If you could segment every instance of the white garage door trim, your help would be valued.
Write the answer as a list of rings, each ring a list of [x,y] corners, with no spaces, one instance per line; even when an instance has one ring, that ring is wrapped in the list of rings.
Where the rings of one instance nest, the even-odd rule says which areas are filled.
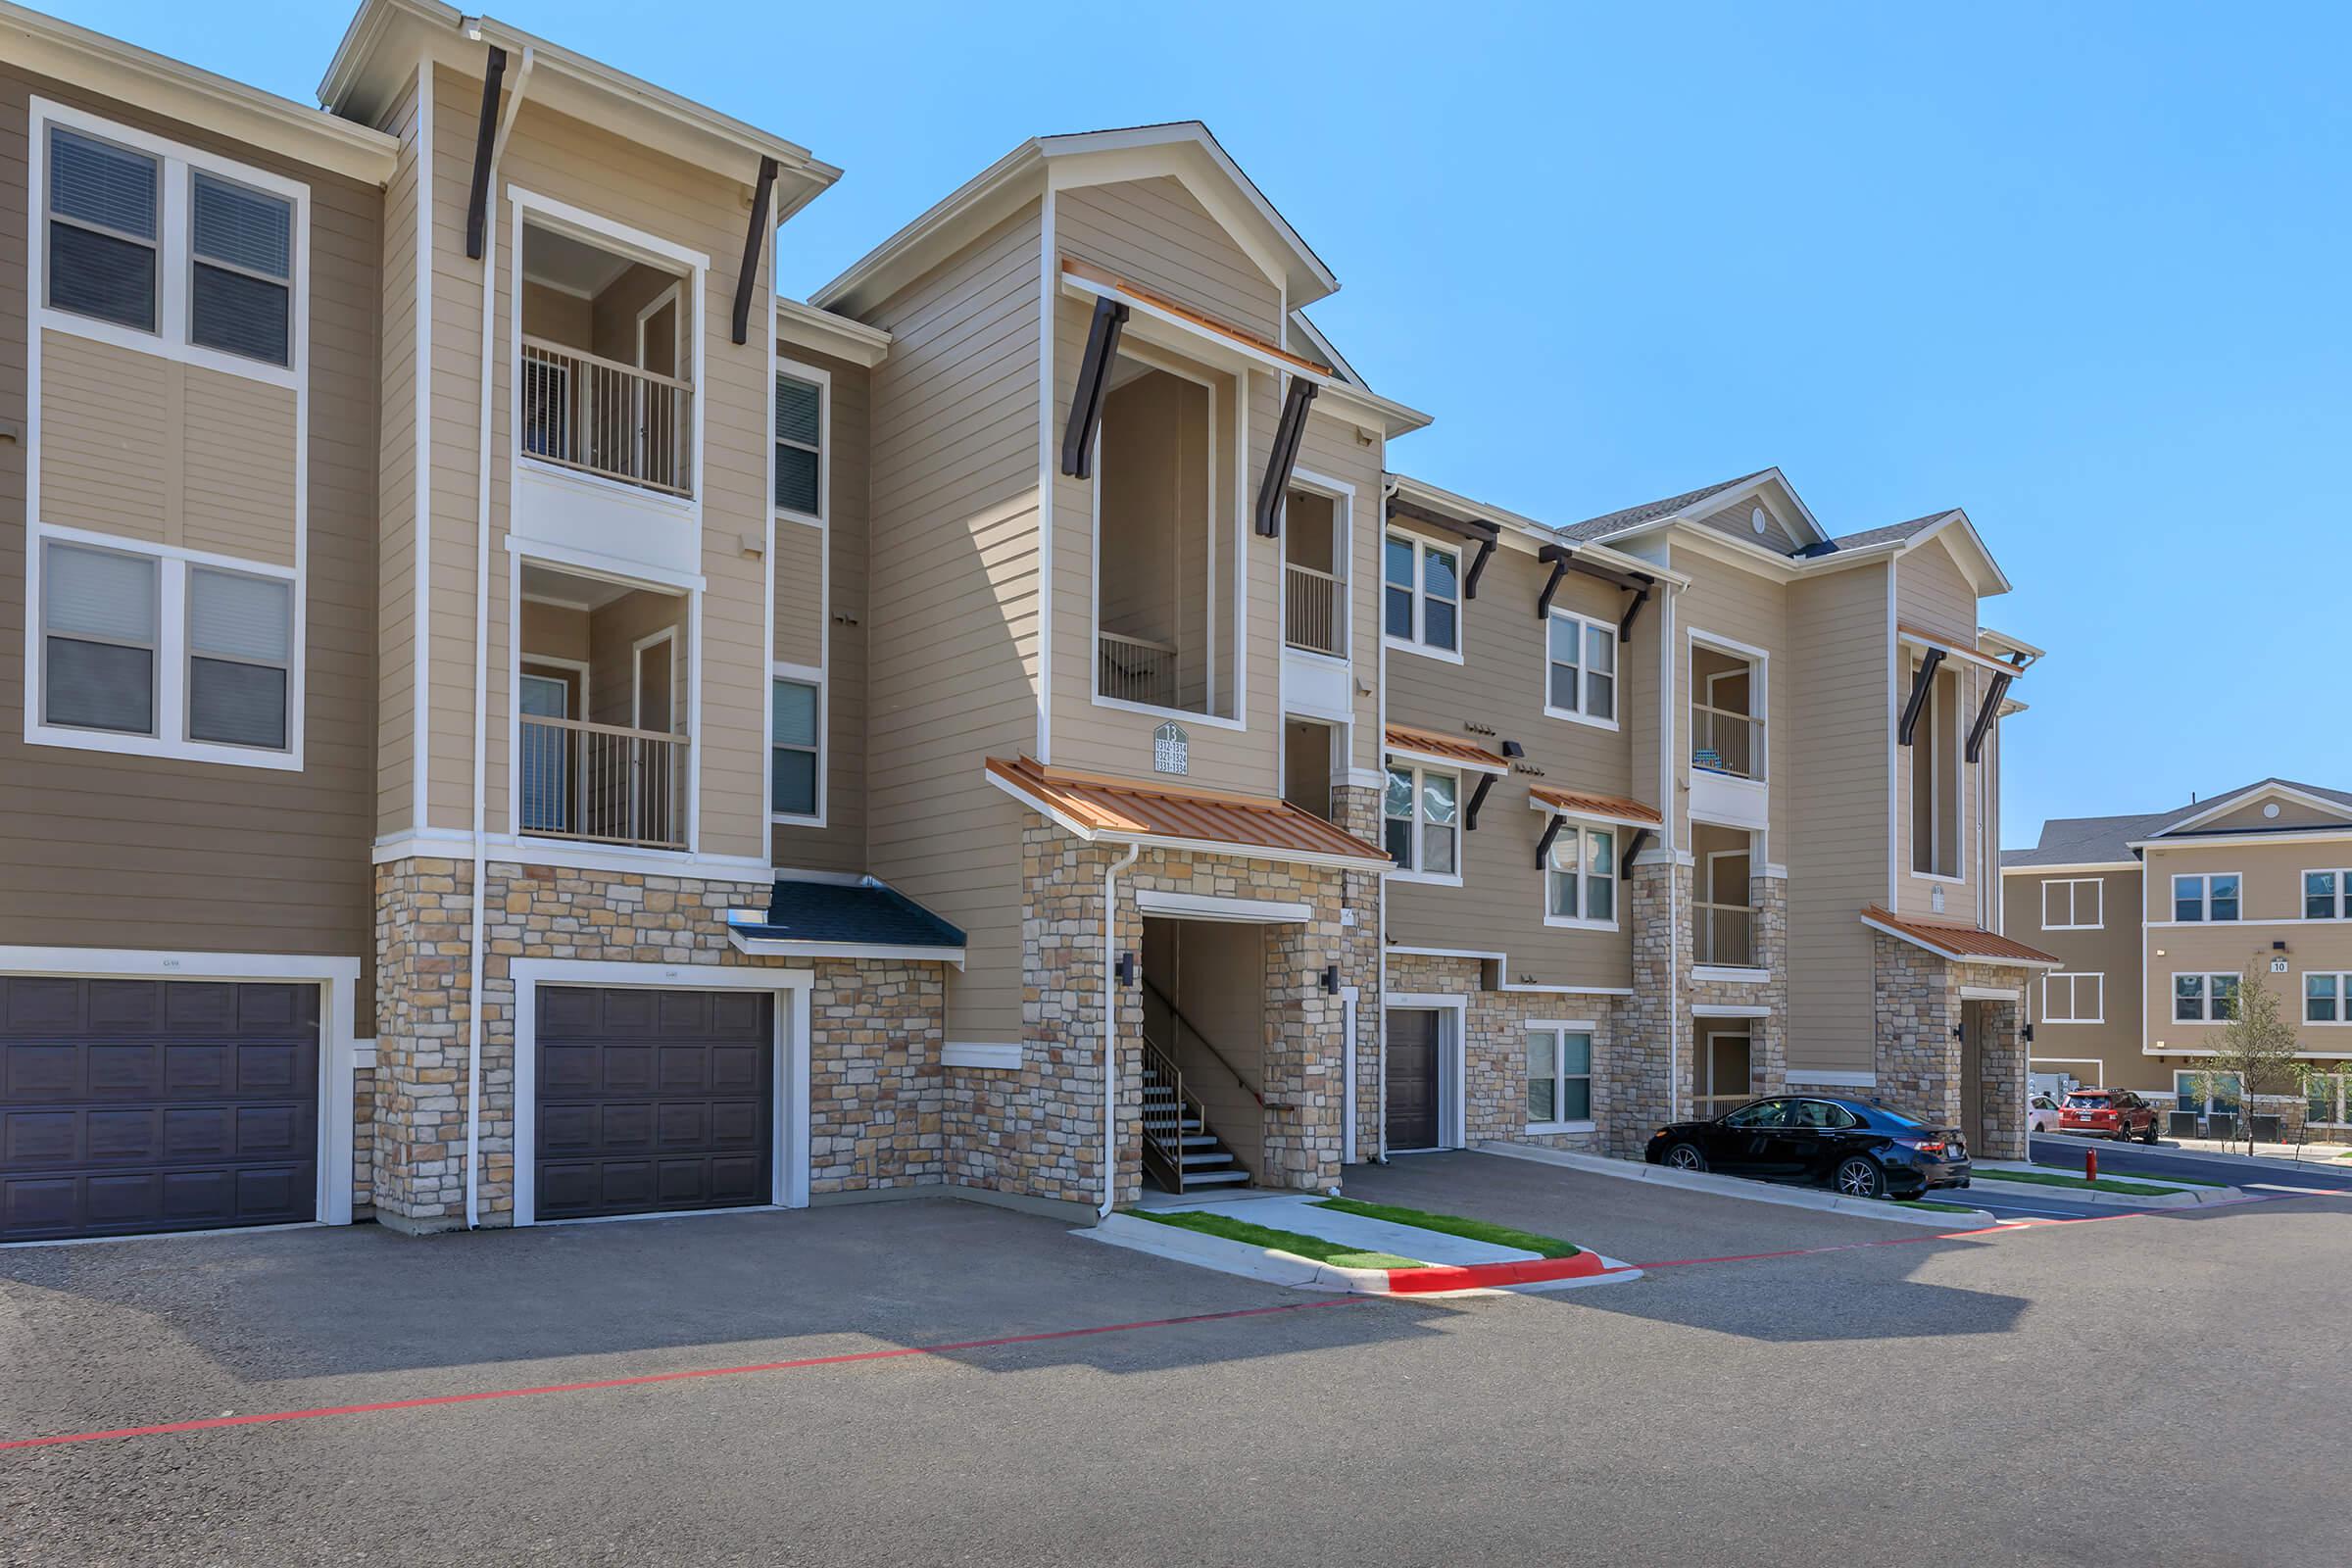
[[[345,1226],[352,1222],[355,1066],[354,1018],[362,961],[359,957],[0,946],[0,973],[69,978],[120,978],[268,983],[312,982],[321,986],[318,1131],[317,1223]]]
[[[536,1225],[536,992],[539,985],[693,991],[767,991],[775,994],[771,1139],[771,1207],[799,1208],[809,1203],[809,1004],[813,973],[718,965],[679,965],[554,959],[514,959],[511,965],[514,987],[514,1225]],[[615,1216],[628,1219],[662,1217],[650,1215]]]

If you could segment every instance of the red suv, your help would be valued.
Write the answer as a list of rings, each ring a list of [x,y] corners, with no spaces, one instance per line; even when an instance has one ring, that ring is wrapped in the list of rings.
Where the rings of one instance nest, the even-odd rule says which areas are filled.
[[[2130,1090],[2082,1089],[2068,1093],[2061,1106],[2056,1130],[2061,1133],[2111,1138],[2120,1142],[2136,1138],[2150,1146],[2158,1141],[2158,1111]]]

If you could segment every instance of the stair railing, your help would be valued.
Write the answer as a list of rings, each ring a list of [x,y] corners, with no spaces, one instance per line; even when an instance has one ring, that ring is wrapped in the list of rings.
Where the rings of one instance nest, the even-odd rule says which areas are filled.
[[[1200,1029],[1189,1019],[1169,997],[1149,978],[1144,978],[1143,985],[1148,994],[1165,1007],[1180,1029],[1187,1030],[1232,1077],[1235,1083],[1248,1093],[1262,1110],[1265,1106],[1264,1095],[1231,1063]]]
[[[1185,1189],[1185,1119],[1198,1108],[1198,1101],[1186,1091],[1178,1064],[1146,1034],[1143,1040],[1143,1058],[1146,1069],[1142,1093],[1143,1163],[1148,1174],[1169,1191],[1181,1196]],[[1205,1110],[1200,1110],[1200,1125],[1206,1130]]]

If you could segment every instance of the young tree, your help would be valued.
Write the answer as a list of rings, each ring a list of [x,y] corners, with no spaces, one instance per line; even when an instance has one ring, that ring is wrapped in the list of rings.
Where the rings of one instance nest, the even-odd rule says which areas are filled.
[[[2235,1100],[2240,1108],[2239,1125],[2250,1155],[2255,1150],[2251,1112],[2257,1094],[2300,1093],[2305,1064],[2297,1058],[2298,1035],[2294,1025],[2281,1016],[2278,998],[2269,990],[2263,972],[2251,963],[2241,976],[2225,1024],[2213,1040],[2211,1054],[2195,1078],[2199,1095],[2209,1101]]]

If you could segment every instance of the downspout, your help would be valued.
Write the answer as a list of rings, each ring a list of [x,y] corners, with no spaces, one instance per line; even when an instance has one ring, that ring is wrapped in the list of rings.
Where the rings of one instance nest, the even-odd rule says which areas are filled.
[[[493,355],[498,225],[497,169],[535,63],[534,49],[525,46],[489,156],[488,216],[484,223],[480,348],[481,383],[478,435],[477,527],[471,794],[471,856],[467,1057],[466,1072],[467,1105],[465,1209],[467,1229],[479,1226],[482,1018],[486,855],[486,760],[490,603],[492,455],[495,374]]]
[[[1390,990],[1386,918],[1386,894],[1389,876],[1383,871],[1378,884],[1377,929],[1375,936],[1380,990],[1376,1037],[1376,1162],[1385,1166],[1390,1162],[1388,1126],[1389,1081],[1387,1023]],[[1376,708],[1375,773],[1385,780],[1386,757],[1386,716],[1388,709],[1388,651],[1384,635],[1377,640],[1378,687]],[[1387,505],[1398,488],[1397,476],[1385,470],[1385,444],[1383,448],[1383,473],[1375,537],[1386,542]],[[1383,612],[1382,596],[1374,596],[1374,625],[1386,626],[1378,617]]]
[[[1667,1017],[1669,1037],[1668,1123],[1680,1121],[1680,1078],[1681,1047],[1679,985],[1681,955],[1671,939],[1680,929],[1677,870],[1683,851],[1674,834],[1678,799],[1674,787],[1688,753],[1689,741],[1677,746],[1678,720],[1688,717],[1688,708],[1678,695],[1677,681],[1684,664],[1677,657],[1679,591],[1670,589],[1660,605],[1662,687],[1663,696],[1664,778],[1661,793],[1666,860],[1669,946]]]
[[[1107,867],[1104,876],[1103,987],[1104,991],[1102,1070],[1104,1099],[1102,1198],[1098,1209],[1099,1217],[1107,1218],[1115,1205],[1117,1191],[1118,1149],[1116,1111],[1117,1003],[1115,891],[1118,876],[1140,858],[1142,844],[1130,843],[1124,857]]]

